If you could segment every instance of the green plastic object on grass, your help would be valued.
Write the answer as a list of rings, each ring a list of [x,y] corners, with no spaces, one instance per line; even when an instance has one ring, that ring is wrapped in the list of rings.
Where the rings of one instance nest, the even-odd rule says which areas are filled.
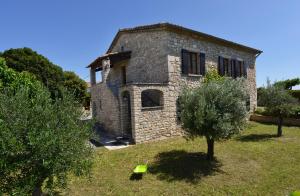
[[[147,167],[148,169],[147,165],[137,165],[133,171],[134,173],[138,174],[142,174],[147,172]]]
[[[300,196],[300,191],[295,191],[291,193],[290,196]]]

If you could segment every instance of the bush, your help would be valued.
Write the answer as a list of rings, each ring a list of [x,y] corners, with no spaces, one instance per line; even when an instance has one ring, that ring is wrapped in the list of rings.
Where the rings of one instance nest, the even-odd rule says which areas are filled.
[[[38,91],[36,93],[42,89],[43,89],[43,85],[38,81],[36,80],[35,76],[27,72],[22,72],[20,73],[6,66],[6,61],[2,58],[0,56],[0,91],[4,89],[4,88],[9,89],[12,91],[17,91],[20,87],[29,89],[33,94],[35,90],[36,91]]]
[[[257,114],[261,115],[265,115],[266,112],[265,111],[264,107],[257,107],[254,113]]]
[[[292,113],[291,117],[294,118],[300,119],[300,106],[295,106],[293,109],[293,115]]]
[[[73,172],[79,175],[88,171],[91,162],[89,156],[92,153],[86,143],[90,136],[90,125],[81,123],[79,119],[82,113],[78,104],[70,95],[65,94],[59,99],[51,99],[49,91],[31,74],[27,72],[17,72],[12,69],[7,67],[4,59],[0,57],[0,164],[0,193],[7,193],[10,195],[21,195],[40,192],[43,184],[46,183],[46,188],[51,191],[56,187],[65,187],[66,183],[67,172]]]
[[[88,99],[87,90],[87,83],[78,76],[73,72],[69,71],[65,71],[64,74],[64,80],[63,84],[66,89],[72,94],[73,94],[76,99],[77,100],[85,106],[86,99]]]
[[[91,164],[91,150],[87,143],[91,133],[91,128],[89,124],[83,123],[79,120],[82,113],[81,109],[71,96],[64,94],[62,98],[54,100],[50,98],[50,93],[45,89],[36,94],[31,94],[28,88],[19,88],[16,92],[9,89],[3,89],[0,95],[0,192],[6,193],[10,195],[22,195],[34,193],[40,195],[43,187],[50,192],[58,187],[62,188],[66,187],[68,173],[71,172],[77,175],[88,174]]]
[[[292,96],[296,98],[300,101],[300,90],[289,90],[289,92]]]

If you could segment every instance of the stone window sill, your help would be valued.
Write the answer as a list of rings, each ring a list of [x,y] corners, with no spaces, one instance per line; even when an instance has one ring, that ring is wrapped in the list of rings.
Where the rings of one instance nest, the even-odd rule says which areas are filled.
[[[202,77],[202,75],[196,74],[189,74],[186,76],[193,77]]]
[[[143,111],[147,111],[158,110],[162,110],[163,108],[163,106],[156,106],[152,107],[142,107],[141,111],[142,110]]]

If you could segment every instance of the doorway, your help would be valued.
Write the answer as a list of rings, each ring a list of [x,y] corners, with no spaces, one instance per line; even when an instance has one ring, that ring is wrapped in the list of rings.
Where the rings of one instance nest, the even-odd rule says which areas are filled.
[[[122,122],[123,128],[122,126],[123,132],[123,137],[127,137],[128,139],[132,140],[132,133],[131,116],[131,106],[130,93],[128,91],[124,91],[122,94]]]

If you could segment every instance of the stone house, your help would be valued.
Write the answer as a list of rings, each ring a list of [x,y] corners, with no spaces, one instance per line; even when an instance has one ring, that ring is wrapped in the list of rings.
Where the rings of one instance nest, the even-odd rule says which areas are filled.
[[[253,111],[256,107],[257,101],[255,60],[262,51],[190,29],[167,23],[158,24],[123,29],[119,30],[108,49],[107,53],[99,57],[89,65],[91,82],[91,99],[93,115],[104,127],[107,131],[117,136],[125,135],[131,138],[133,142],[139,143],[151,140],[156,140],[183,134],[178,116],[177,100],[181,90],[187,86],[191,87],[200,85],[207,70],[214,68],[218,70],[220,74],[232,77],[246,77],[250,98],[250,110]]]

